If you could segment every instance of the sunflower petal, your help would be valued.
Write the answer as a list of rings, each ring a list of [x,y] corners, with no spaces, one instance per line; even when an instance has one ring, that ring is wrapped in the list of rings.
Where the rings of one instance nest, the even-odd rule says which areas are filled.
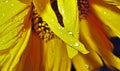
[[[77,54],[74,58],[73,56],[72,62],[75,67],[76,70],[79,71],[91,71],[87,68],[89,68],[87,63],[86,62],[84,58],[81,54]]]
[[[112,5],[120,6],[120,1],[118,0],[102,0],[109,4],[114,4]]]
[[[29,26],[25,27],[26,24],[23,23],[24,21],[24,17],[26,16],[30,9],[26,6],[28,5],[23,4],[16,0],[5,1],[1,0],[0,3],[1,3],[0,6],[1,10],[0,11],[0,16],[3,16],[1,17],[0,18],[1,22],[0,23],[0,27],[1,25],[0,30],[1,28],[0,33],[0,41],[1,39],[0,43],[0,67],[1,67],[0,69],[3,71],[13,71],[15,69],[16,65],[18,62],[21,56],[21,55],[25,48],[27,44],[29,38],[30,32],[30,25],[27,24]],[[1,61],[2,58],[3,61]],[[9,8],[9,13],[8,11]],[[17,29],[14,29],[15,28]],[[23,42],[24,41],[26,42]]]
[[[58,6],[58,8],[63,18],[64,25],[65,29],[67,29],[71,35],[72,35],[76,38],[78,39],[79,37],[79,32],[78,34],[79,30],[79,24],[78,20],[79,22],[78,16],[80,15],[78,15],[77,0],[72,1],[74,0],[69,0],[69,2],[66,0],[57,0]],[[72,58],[78,53],[77,50],[74,49],[67,45],[68,55],[71,59]],[[72,2],[72,6],[71,4]]]
[[[106,63],[107,65],[111,67],[111,66],[116,68],[120,70],[120,64],[119,66],[120,62],[120,59],[113,54],[112,51],[113,46],[112,45],[108,38],[105,34],[103,28],[100,27],[104,26],[102,24],[108,25],[114,32],[118,37],[120,33],[119,32],[120,29],[118,28],[119,24],[119,19],[118,21],[119,16],[118,17],[119,13],[118,12],[112,11],[108,8],[106,8],[102,6],[94,4],[92,4],[92,6],[95,11],[94,13],[97,13],[94,15],[93,13],[88,15],[87,18],[87,19],[89,22],[89,29],[91,34],[90,39],[92,39],[93,44],[94,42],[95,47],[94,49],[91,45],[91,48],[95,50],[102,58]],[[95,16],[96,14],[97,16],[97,17]],[[87,41],[87,42],[91,43],[88,41]],[[116,19],[117,21],[115,21]],[[94,20],[94,24],[93,22]],[[103,22],[100,22],[101,21]]]
[[[42,0],[38,0],[41,2],[39,2],[36,0],[34,0],[34,4],[38,10],[39,13],[43,19],[43,20],[47,22],[52,31],[66,43],[70,46],[84,54],[87,54],[88,52],[85,48],[83,44],[78,41],[80,40],[78,40],[70,34],[69,35],[69,31],[62,27],[60,25],[58,22],[54,12],[51,7],[50,2],[49,0],[45,0],[43,3]]]
[[[110,8],[110,7],[107,8],[99,5],[93,4],[92,6],[94,9],[97,16],[101,19],[103,23],[106,23],[104,24],[111,28],[111,31],[112,29],[114,33],[119,37],[120,37],[120,31],[119,33],[120,29],[119,26],[120,26],[119,22],[120,23],[119,17],[120,15],[120,11],[116,10],[118,11],[115,11],[111,9]]]
[[[18,0],[26,4],[30,4],[32,1],[33,0]]]
[[[43,62],[42,64],[43,59],[42,61],[43,51],[43,44],[38,35],[37,35],[33,33],[31,33],[31,35],[28,45],[22,55],[21,59],[18,64],[16,69],[18,70],[16,71],[44,71]]]
[[[84,44],[85,46],[86,44],[86,48],[91,52],[89,54],[85,55],[83,55],[84,59],[85,61],[86,59],[86,62],[90,68],[90,71],[93,69],[93,70],[96,69],[97,69],[103,65],[103,64],[100,58],[96,52],[96,51],[93,50],[97,50],[96,47],[96,45],[92,39],[91,36],[89,25],[88,26],[89,23],[86,18],[82,17],[81,16],[80,25],[80,39]]]
[[[70,71],[70,69],[71,63],[69,58],[67,54],[67,51],[65,47],[66,47],[65,44],[64,42],[63,44],[63,42],[58,39],[60,38],[55,38],[45,43],[44,44],[44,55],[43,60],[45,67],[45,71]]]

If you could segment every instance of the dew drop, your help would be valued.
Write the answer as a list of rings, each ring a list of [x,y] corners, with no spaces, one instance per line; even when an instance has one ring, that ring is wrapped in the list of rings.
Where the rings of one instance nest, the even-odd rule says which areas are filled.
[[[61,29],[61,27],[58,27],[58,29]]]
[[[85,66],[88,70],[89,69],[89,65],[87,64],[85,64]]]
[[[64,34],[62,32],[59,34]]]
[[[64,30],[64,28],[60,28],[63,30]]]
[[[8,0],[5,0],[6,3],[8,3]]]
[[[75,47],[76,45],[78,48],[79,44],[80,43],[75,43]]]
[[[11,4],[12,8],[14,5],[15,4]]]
[[[79,32],[76,33],[79,34]]]
[[[73,34],[70,30],[70,32],[67,33],[71,35]]]
[[[0,44],[2,44],[6,41],[4,40],[2,40],[1,39]]]
[[[64,28],[60,27],[57,28],[60,30],[64,30]]]
[[[6,15],[3,13],[2,16],[3,17]]]
[[[102,12],[106,15],[108,13],[106,12]]]

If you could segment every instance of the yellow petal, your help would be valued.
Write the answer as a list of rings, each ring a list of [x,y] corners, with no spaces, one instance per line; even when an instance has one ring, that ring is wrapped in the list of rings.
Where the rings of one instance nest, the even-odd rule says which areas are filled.
[[[94,8],[96,15],[100,18],[103,23],[105,23],[105,25],[109,26],[118,37],[120,37],[120,31],[119,33],[120,29],[119,26],[120,26],[119,22],[120,22],[119,18],[120,14],[120,11],[118,10],[116,10],[110,7],[104,7],[99,5],[93,4],[92,7]]]
[[[114,32],[111,33],[113,33],[115,33],[115,35],[112,34],[112,37],[113,36],[118,35],[116,36],[120,37],[120,31],[119,33],[120,29],[118,26],[120,26],[119,22],[120,22],[119,18],[120,14],[120,11],[114,7],[111,7],[110,4],[108,8],[108,6],[106,7],[104,7],[100,5],[93,4],[92,6],[94,9],[96,14],[105,25],[106,25],[111,29],[111,31],[108,31],[106,32],[109,32],[110,34],[112,30]],[[119,71],[120,69],[120,64],[119,66],[120,62],[120,59],[117,57],[110,51],[103,49],[105,50],[101,50],[101,53],[104,53],[102,54],[104,58],[104,60],[106,60],[109,66],[112,66],[118,69]]]
[[[69,35],[69,31],[64,28],[60,26],[58,22],[54,12],[51,7],[50,2],[49,0],[45,0],[43,3],[42,0],[36,1],[38,0],[34,0],[34,4],[42,18],[43,18],[43,20],[47,22],[52,31],[66,43],[70,46],[84,54],[87,54],[88,52],[85,48],[83,44],[78,41],[80,40],[78,40],[70,34]]]
[[[24,23],[23,24],[24,20],[25,16],[26,16],[30,9],[29,8],[27,5],[23,4],[16,0],[12,0],[8,1],[1,1],[0,4],[1,2],[0,6],[1,10],[0,11],[0,16],[3,16],[1,17],[0,18],[1,22],[0,23],[0,30],[1,28],[0,32],[1,36],[0,34],[0,59],[4,59],[3,58],[5,59],[2,61],[0,61],[1,65],[0,63],[1,69],[3,71],[13,71],[15,68],[17,63],[18,63],[23,51],[24,51],[25,48],[29,39],[30,33],[30,24]],[[8,11],[9,9],[9,13]],[[2,55],[1,53],[2,51]],[[28,22],[28,19],[27,20]],[[1,57],[2,56],[4,57]]]
[[[79,54],[77,54],[74,58],[73,56],[72,62],[76,70],[77,71],[95,71],[101,67],[103,65],[101,59],[99,57],[94,51],[90,50],[90,53],[85,55]]]
[[[63,18],[63,21],[65,29],[67,29],[71,35],[73,35],[77,40],[79,37],[79,20],[78,15],[79,17],[78,13],[78,9],[77,6],[78,8],[77,4],[77,0],[68,0],[70,1],[64,0],[57,0],[58,6],[58,8]],[[68,55],[71,59],[72,58],[78,53],[77,50],[76,50],[72,48],[68,45],[67,44]]]
[[[31,33],[31,35],[28,46],[27,46],[25,51],[23,53],[21,59],[18,64],[16,69],[18,70],[16,71],[44,71],[43,62],[42,64],[43,59],[42,61],[43,51],[43,44],[38,35],[37,35],[33,33]]]
[[[45,71],[51,71],[49,70],[54,71],[70,71],[71,63],[71,62],[67,54],[67,51],[65,47],[67,47],[64,45],[66,44],[62,42],[59,38],[55,37],[55,38],[47,42],[44,42],[44,51],[43,60],[45,67]]]
[[[95,48],[97,47],[93,40],[91,36],[89,25],[89,23],[86,18],[82,17],[80,23],[80,40],[83,42],[86,47],[90,52],[89,54],[85,55],[82,56],[85,58],[87,64],[88,62],[88,64],[91,68],[90,67],[91,71],[93,68],[93,70],[98,68],[102,66],[103,65],[101,60],[97,53],[96,52],[98,49]],[[92,34],[93,34],[93,33],[92,32]],[[95,51],[94,52],[94,50],[95,50]]]
[[[110,40],[109,42],[108,36],[107,38],[102,27],[103,22],[102,24],[99,19],[95,16],[94,15],[92,12],[91,14],[87,15],[86,19],[88,20],[89,24],[87,24],[88,27],[90,32],[89,33],[83,32],[82,32],[81,36],[82,34],[85,35],[84,38],[85,38],[84,41],[85,42],[96,52],[99,54],[106,63],[107,65],[111,67],[111,66],[116,68],[119,69],[120,69],[120,64],[119,66],[120,62],[120,59],[113,54],[112,51],[113,45],[112,47]],[[86,35],[90,35],[88,36],[86,37]],[[104,18],[102,15],[101,16]]]
[[[109,4],[116,5],[116,8],[117,6],[120,10],[120,0],[102,0]]]
[[[18,0],[26,4],[28,4],[32,3],[32,0]]]
[[[6,21],[6,24],[9,19],[9,22],[11,18],[18,14],[28,6],[24,4],[23,4],[18,1],[14,0],[7,0],[5,1],[1,0],[0,3],[0,9],[1,7],[0,11],[0,15],[1,17],[0,18],[1,22],[0,22],[0,27],[3,27],[1,25],[3,25],[4,23],[4,26]],[[8,11],[9,9],[9,13]],[[11,21],[12,21],[12,20],[11,19]]]
[[[74,56],[72,60],[74,67],[75,65],[75,69],[78,71],[90,71],[88,68],[88,64],[86,62],[84,58],[81,54],[77,54],[75,57]]]

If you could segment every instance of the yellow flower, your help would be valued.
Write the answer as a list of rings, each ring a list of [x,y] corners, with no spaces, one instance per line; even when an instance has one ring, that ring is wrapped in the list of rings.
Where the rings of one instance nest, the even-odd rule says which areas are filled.
[[[92,0],[58,0],[1,0],[0,3],[0,22],[0,57],[0,70],[3,71],[71,71],[73,66],[74,67],[76,71],[95,71],[100,70],[102,66],[105,67],[110,70],[120,70],[120,63],[119,54],[117,56],[117,52],[119,53],[119,47],[118,51],[113,52],[119,45],[119,41],[114,42],[114,37],[118,37],[117,40],[119,40],[120,34],[120,28],[118,27],[120,22],[119,18],[120,14],[120,7],[119,5],[120,1],[116,0],[96,0],[98,1]]]

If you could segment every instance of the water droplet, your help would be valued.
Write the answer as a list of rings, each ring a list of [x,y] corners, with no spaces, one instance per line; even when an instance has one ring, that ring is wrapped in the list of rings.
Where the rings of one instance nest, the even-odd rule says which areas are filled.
[[[64,28],[60,27],[57,28],[60,30],[64,30]]]
[[[61,31],[60,34],[63,34]]]
[[[0,44],[2,44],[6,41],[4,40],[2,40],[1,39]]]
[[[51,19],[52,22],[55,22],[53,21],[55,20]]]
[[[3,12],[2,16],[4,17],[5,15]]]
[[[5,0],[6,3],[8,3],[8,0]]]
[[[87,64],[85,64],[85,66],[88,70],[89,69],[89,65]]]
[[[79,32],[76,33],[79,34]]]
[[[58,29],[61,29],[61,27],[58,27]]]
[[[79,44],[80,43],[75,43],[75,47],[76,45],[78,48]]]
[[[70,30],[70,32],[67,33],[71,35],[73,34]]]
[[[102,12],[105,14],[107,14],[107,12]]]
[[[12,8],[14,5],[15,4],[11,4]]]
[[[63,30],[64,30],[64,28],[60,28]]]
[[[63,9],[61,9],[62,14],[64,14],[65,13]]]
[[[25,30],[27,29],[23,28],[23,32],[27,31]]]

